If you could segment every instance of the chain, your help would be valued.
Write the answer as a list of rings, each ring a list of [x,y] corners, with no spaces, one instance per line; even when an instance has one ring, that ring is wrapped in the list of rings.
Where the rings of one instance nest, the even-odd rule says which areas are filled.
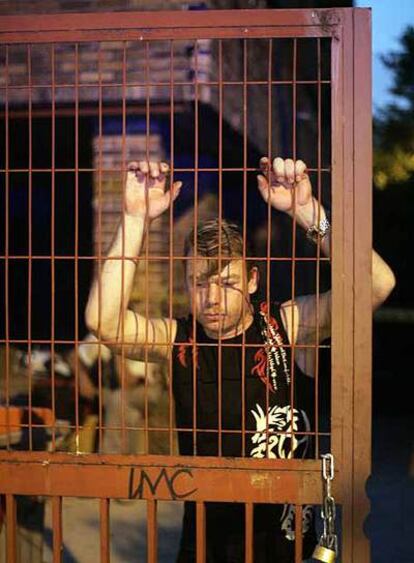
[[[338,551],[338,539],[335,530],[335,522],[336,510],[335,501],[331,493],[331,484],[334,477],[334,459],[332,454],[325,454],[321,456],[322,458],[322,468],[324,488],[323,498],[323,502],[321,510],[321,515],[323,522],[323,533],[321,539],[321,543],[323,546],[333,550],[337,555]]]

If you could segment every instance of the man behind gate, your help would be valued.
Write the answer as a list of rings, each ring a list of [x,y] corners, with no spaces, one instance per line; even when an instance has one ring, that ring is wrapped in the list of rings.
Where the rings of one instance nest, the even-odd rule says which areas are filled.
[[[166,211],[182,189],[182,182],[176,182],[166,191],[167,163],[141,161],[129,164],[125,189],[123,217],[106,259],[92,286],[86,311],[86,321],[90,329],[119,352],[123,348],[127,357],[157,361],[172,358],[172,379],[180,455],[274,458],[313,457],[310,434],[314,429],[314,382],[312,370],[306,360],[306,347],[296,349],[293,362],[290,345],[316,345],[316,335],[322,340],[329,337],[331,324],[330,291],[315,295],[301,296],[280,304],[251,301],[259,285],[259,270],[245,261],[244,241],[239,228],[223,219],[198,224],[195,232],[188,233],[184,248],[186,285],[192,313],[186,318],[147,318],[128,308],[136,267],[136,258],[140,255],[148,223]],[[320,243],[322,252],[329,257],[330,245],[330,228],[324,209],[312,195],[312,189],[304,161],[276,158],[271,162],[262,157],[260,164],[262,172],[257,179],[259,193],[270,206],[289,215],[306,231],[308,238]],[[294,510],[292,506],[263,504],[254,507],[253,546],[255,562],[294,562]],[[206,562],[244,562],[244,508],[242,504],[206,503]],[[178,562],[190,562],[196,559],[195,505],[186,501]],[[373,309],[387,298],[395,283],[392,271],[377,254],[373,252]],[[316,543],[312,509],[305,506],[303,512],[303,557],[309,558]],[[122,256],[126,259],[110,259]]]

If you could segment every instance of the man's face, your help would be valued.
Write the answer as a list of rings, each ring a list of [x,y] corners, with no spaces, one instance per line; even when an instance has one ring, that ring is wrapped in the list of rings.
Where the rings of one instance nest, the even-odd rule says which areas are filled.
[[[186,278],[187,288],[190,298],[191,308],[197,319],[203,326],[207,335],[213,338],[230,338],[240,333],[247,328],[252,319],[250,296],[257,288],[257,270],[253,268],[248,279],[246,266],[242,259],[234,259],[227,263],[219,272],[220,267],[211,272],[208,258],[199,258],[187,261]]]

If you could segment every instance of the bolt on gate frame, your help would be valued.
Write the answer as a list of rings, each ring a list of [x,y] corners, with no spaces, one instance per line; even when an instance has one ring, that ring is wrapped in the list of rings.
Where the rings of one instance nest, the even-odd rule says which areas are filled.
[[[243,99],[239,123],[243,149],[242,165],[237,169],[242,179],[244,213],[246,209],[247,174],[256,172],[247,155],[247,89],[246,52],[250,41],[260,40],[269,45],[267,65],[268,74],[262,82],[268,98],[263,111],[268,157],[274,156],[271,138],[272,86],[278,82],[272,74],[272,40],[291,40],[293,71],[285,83],[291,90],[291,156],[299,158],[296,128],[297,119],[296,90],[302,81],[296,76],[297,46],[302,39],[313,38],[319,55],[321,40],[330,43],[330,66],[328,80],[321,75],[319,59],[314,83],[317,101],[317,134],[314,190],[321,194],[321,174],[329,176],[332,222],[332,309],[330,449],[335,459],[334,495],[342,510],[341,561],[350,562],[369,561],[369,547],[362,530],[369,508],[363,487],[370,472],[371,306],[371,172],[370,11],[358,9],[334,9],[330,10],[254,10],[238,11],[110,13],[2,17],[0,24],[0,40],[5,62],[1,86],[5,141],[5,152],[1,171],[5,205],[5,239],[1,257],[5,295],[4,325],[1,344],[4,349],[4,418],[2,432],[9,437],[17,425],[12,419],[10,347],[23,342],[30,351],[37,343],[47,344],[53,350],[58,343],[53,327],[53,306],[50,338],[37,342],[30,330],[32,300],[28,295],[28,333],[19,342],[10,335],[13,318],[8,306],[10,288],[9,271],[16,257],[11,250],[9,209],[13,170],[9,152],[11,124],[16,115],[11,84],[9,57],[15,45],[25,46],[27,55],[40,44],[50,49],[52,65],[50,79],[51,105],[50,110],[52,155],[56,136],[56,120],[60,110],[55,98],[57,87],[54,65],[59,45],[72,44],[75,54],[74,106],[71,110],[75,118],[74,143],[75,157],[74,176],[75,210],[79,205],[79,176],[82,171],[79,161],[79,116],[84,109],[80,102],[80,86],[77,70],[80,49],[87,43],[120,42],[124,62],[119,101],[122,120],[122,165],[117,172],[125,174],[127,149],[126,110],[126,89],[128,82],[125,61],[126,46],[139,42],[147,59],[155,42],[166,42],[171,48],[169,65],[174,68],[174,42],[214,40],[217,50],[217,77],[210,83],[215,87],[218,118],[218,163],[209,170],[217,173],[220,215],[226,165],[223,159],[223,90],[231,83],[223,77],[223,41],[237,41],[242,55],[241,76],[237,82]],[[109,561],[110,543],[109,499],[141,498],[147,502],[147,561],[157,561],[157,500],[190,500],[196,502],[197,528],[197,561],[205,561],[205,501],[246,503],[246,561],[253,561],[252,532],[254,503],[292,503],[296,512],[295,562],[301,561],[302,507],[307,504],[320,505],[323,500],[318,426],[313,433],[317,445],[314,459],[267,459],[178,456],[170,449],[169,455],[145,455],[56,452],[54,418],[45,423],[52,435],[52,451],[34,451],[31,439],[26,451],[15,451],[9,439],[0,453],[0,493],[5,495],[5,519],[7,539],[7,562],[16,561],[16,495],[44,495],[52,498],[54,561],[61,561],[62,537],[62,497],[88,497],[100,499],[100,561]],[[209,81],[199,77],[197,65],[201,57],[195,46],[195,73],[187,82],[193,88],[194,152],[193,166],[179,168],[174,161],[174,94],[176,86],[173,69],[162,85],[168,93],[171,137],[169,156],[172,176],[184,171],[193,175],[195,222],[198,214],[198,174],[203,171],[198,155],[200,91]],[[329,87],[330,118],[330,161],[324,169],[321,156],[321,86]],[[147,66],[143,81],[143,113],[146,124],[146,153],[148,157],[151,117],[157,106],[151,106],[153,92]],[[25,85],[29,131],[35,114],[33,72],[29,61]],[[98,71],[96,110],[102,126],[104,78]],[[83,313],[75,297],[75,334],[71,341],[76,351],[81,343],[78,326]],[[295,293],[296,235],[293,229],[290,261],[293,297]],[[34,145],[29,133],[29,166],[17,171],[28,174],[30,208],[33,168],[31,155]],[[75,434],[81,429],[78,410],[79,380],[75,375]],[[53,155],[50,169],[53,199],[59,170]],[[172,260],[178,259],[171,244],[165,257],[170,264],[169,283],[172,288]],[[29,240],[27,256],[30,289],[31,265],[37,258]],[[57,258],[53,248],[53,224],[51,252],[45,257],[53,269]],[[171,446],[176,428],[170,413],[168,433]],[[81,257],[75,243],[74,262],[76,280]],[[26,426],[30,435],[36,425],[30,412]],[[319,243],[313,260],[318,268],[322,260]],[[98,265],[103,261],[101,251],[92,257]],[[270,265],[270,242],[263,262]],[[105,430],[100,411],[99,435]],[[100,375],[99,399],[102,404],[102,383]],[[79,229],[79,216],[76,210],[75,230]],[[171,288],[169,316],[173,315]],[[56,399],[52,388],[53,416]],[[28,237],[32,232],[30,215]]]

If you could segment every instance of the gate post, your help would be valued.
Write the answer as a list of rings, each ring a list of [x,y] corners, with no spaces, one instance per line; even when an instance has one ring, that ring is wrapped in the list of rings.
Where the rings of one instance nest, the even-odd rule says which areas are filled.
[[[336,275],[340,276],[342,271],[343,295],[343,342],[342,347],[344,372],[339,375],[343,380],[343,402],[337,415],[343,422],[341,454],[343,513],[343,534],[342,563],[368,563],[370,559],[369,542],[363,531],[364,522],[369,512],[370,507],[365,488],[371,469],[371,403],[372,295],[372,144],[371,89],[371,15],[368,9],[353,9],[344,13],[344,32],[342,45],[343,67],[343,117],[343,159],[341,224],[343,236],[342,263]]]

